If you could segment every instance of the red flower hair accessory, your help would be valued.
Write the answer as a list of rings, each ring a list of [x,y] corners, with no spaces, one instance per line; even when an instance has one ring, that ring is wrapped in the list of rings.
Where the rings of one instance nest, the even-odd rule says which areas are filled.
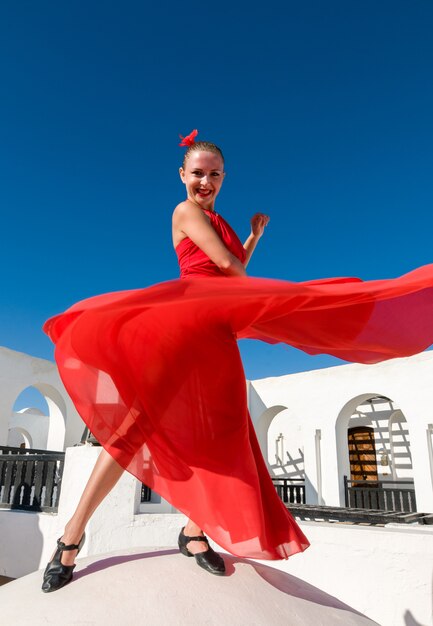
[[[179,134],[179,136],[182,140],[182,142],[178,145],[182,147],[189,146],[193,145],[195,143],[195,139],[194,139],[198,134],[198,129],[194,129],[188,136],[184,137],[183,136]]]

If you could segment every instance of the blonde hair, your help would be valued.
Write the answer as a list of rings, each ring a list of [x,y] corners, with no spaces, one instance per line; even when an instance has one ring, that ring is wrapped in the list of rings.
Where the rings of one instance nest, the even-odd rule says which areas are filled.
[[[185,168],[186,162],[192,152],[197,151],[204,151],[211,152],[220,156],[224,165],[224,158],[221,149],[215,144],[211,142],[203,141],[198,141],[189,146],[188,147],[184,155],[182,166],[184,170]]]

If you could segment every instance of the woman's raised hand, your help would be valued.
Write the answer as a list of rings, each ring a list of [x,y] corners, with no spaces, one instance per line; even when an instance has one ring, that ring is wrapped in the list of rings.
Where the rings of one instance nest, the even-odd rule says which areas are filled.
[[[265,228],[269,222],[271,218],[267,215],[262,213],[257,213],[250,219],[252,234],[257,237],[261,237],[263,234]]]

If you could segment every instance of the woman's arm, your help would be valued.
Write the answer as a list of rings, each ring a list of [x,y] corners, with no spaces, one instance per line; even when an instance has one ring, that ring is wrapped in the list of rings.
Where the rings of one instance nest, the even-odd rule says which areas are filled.
[[[225,246],[209,222],[204,212],[198,207],[188,200],[186,200],[178,205],[175,209],[173,215],[173,235],[180,232],[192,240],[217,266],[223,273],[233,276],[246,276],[245,267]]]
[[[244,248],[247,252],[246,259],[244,265],[246,267],[250,259],[259,240],[263,234],[265,228],[269,222],[270,218],[266,215],[261,213],[256,213],[251,219],[251,232],[244,244]]]

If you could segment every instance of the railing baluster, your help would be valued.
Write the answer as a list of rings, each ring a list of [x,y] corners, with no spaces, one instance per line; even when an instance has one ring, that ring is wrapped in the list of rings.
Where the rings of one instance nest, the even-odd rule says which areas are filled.
[[[44,506],[52,506],[52,500],[54,484],[56,468],[56,461],[48,461],[46,465],[47,465],[47,476],[45,486],[45,491]]]
[[[43,484],[44,472],[45,463],[40,461],[36,461],[35,478],[34,485],[35,487],[33,497],[32,507],[35,508],[40,509],[42,504],[41,500],[41,496]]]
[[[412,512],[413,512],[412,495],[412,494],[409,490],[408,495],[408,503],[409,511]]]
[[[53,507],[56,511],[57,510],[59,502],[60,497],[61,485],[63,476],[64,462],[64,457],[63,455],[58,462],[58,466],[56,472],[56,488],[55,499],[53,503]]]
[[[33,480],[33,476],[35,465],[35,461],[31,461],[27,460],[26,463],[26,468],[24,482],[24,491],[22,501],[22,506],[30,506],[31,502],[31,496]]]
[[[23,476],[25,468],[24,463],[21,459],[17,460],[13,485],[13,493],[12,497],[13,501],[13,506],[17,505],[18,507],[21,503],[21,490],[23,483]]]
[[[6,462],[0,459],[0,502],[2,502],[2,494],[4,489],[5,481],[6,466]]]
[[[6,465],[4,488],[2,502],[9,503],[10,499],[12,483],[13,483],[13,477],[15,469],[15,461],[13,460]]]
[[[399,496],[400,496],[399,501],[400,499],[400,511],[404,511],[405,510],[404,506],[403,497],[403,493],[404,492],[400,491]]]

